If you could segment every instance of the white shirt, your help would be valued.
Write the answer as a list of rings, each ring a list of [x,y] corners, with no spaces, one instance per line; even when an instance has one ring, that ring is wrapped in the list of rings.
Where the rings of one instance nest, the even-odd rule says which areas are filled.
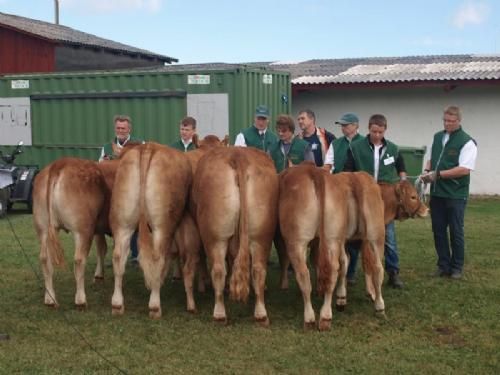
[[[459,164],[458,166],[466,168],[470,170],[474,170],[476,162],[477,154],[477,147],[473,140],[470,140],[463,146],[460,152],[459,157]],[[426,160],[430,160],[431,154],[432,146],[427,148],[426,156]],[[449,134],[445,133],[443,137],[443,148],[449,139]]]
[[[186,142],[181,138],[181,142],[183,143],[184,147],[184,152],[187,152],[187,150],[190,144],[192,144],[192,139],[191,139]]]
[[[379,144],[381,145],[374,145],[374,177],[377,182],[378,178],[379,168],[380,158],[380,150],[383,146],[384,148],[384,144]]]
[[[332,165],[332,171],[334,168],[334,155],[333,146],[333,142],[331,142],[329,147],[326,153],[324,163],[326,165]]]
[[[234,146],[241,147],[247,147],[243,133],[240,132],[237,136],[235,140]],[[260,135],[264,134],[265,135],[267,128],[263,130],[258,130]]]

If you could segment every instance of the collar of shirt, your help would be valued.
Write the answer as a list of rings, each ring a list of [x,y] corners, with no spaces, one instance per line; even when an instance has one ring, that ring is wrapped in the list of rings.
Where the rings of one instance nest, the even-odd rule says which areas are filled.
[[[116,141],[116,145],[120,147],[123,147],[130,139],[130,133],[125,140],[121,144],[120,142],[118,138],[119,137],[115,137]]]
[[[182,142],[185,148],[186,148],[192,143],[192,139],[191,139],[186,142],[181,138],[181,142]]]

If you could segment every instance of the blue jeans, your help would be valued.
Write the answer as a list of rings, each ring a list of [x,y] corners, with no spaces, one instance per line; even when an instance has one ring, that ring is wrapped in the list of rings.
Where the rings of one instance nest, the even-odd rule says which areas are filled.
[[[347,242],[345,247],[346,251],[349,255],[350,259],[349,264],[346,275],[347,279],[354,279],[355,274],[356,270],[357,261],[359,253],[359,246],[360,242],[358,241],[354,241],[356,242]]]
[[[135,230],[133,234],[130,241],[131,257],[132,258],[137,258],[138,256],[138,230]]]
[[[467,199],[456,199],[436,197],[431,197],[430,204],[432,225],[435,247],[438,258],[437,265],[441,271],[447,273],[462,272],[464,261],[464,216]],[[449,239],[448,236],[448,227],[449,229]]]
[[[384,227],[386,232],[385,237],[384,251],[385,263],[385,270],[389,273],[399,273],[399,262],[398,249],[396,240],[395,229],[394,221],[392,221]],[[357,248],[354,248],[348,244],[346,247],[346,251],[350,254],[350,259],[349,266],[347,272],[347,278],[353,278],[355,274],[357,261],[359,252]]]

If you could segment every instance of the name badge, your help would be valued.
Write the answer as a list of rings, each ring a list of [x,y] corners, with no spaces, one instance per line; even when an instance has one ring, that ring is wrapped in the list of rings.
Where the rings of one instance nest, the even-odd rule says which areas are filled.
[[[318,149],[318,144],[314,143],[311,145],[311,148],[313,151]]]
[[[393,156],[389,157],[385,159],[384,160],[384,165],[386,165],[386,166],[394,163],[395,161]]]

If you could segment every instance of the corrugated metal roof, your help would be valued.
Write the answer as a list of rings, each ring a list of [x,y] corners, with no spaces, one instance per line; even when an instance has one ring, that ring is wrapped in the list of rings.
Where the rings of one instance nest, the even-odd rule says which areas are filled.
[[[361,83],[388,83],[422,81],[486,80],[500,80],[500,55],[442,55],[438,56],[415,56],[403,57],[343,59],[311,60],[292,64],[276,62],[270,63],[254,63],[256,64],[267,65],[275,69],[290,71],[292,78],[292,84],[298,85],[305,84],[338,84]]]
[[[96,47],[132,55],[141,55],[150,58],[154,58],[169,63],[178,61],[177,59],[167,56],[157,54],[147,50],[137,48],[76,30],[66,26],[54,24],[42,21],[4,13],[0,13],[0,26],[4,25],[9,28],[14,29],[56,42],[65,44],[92,47]]]

